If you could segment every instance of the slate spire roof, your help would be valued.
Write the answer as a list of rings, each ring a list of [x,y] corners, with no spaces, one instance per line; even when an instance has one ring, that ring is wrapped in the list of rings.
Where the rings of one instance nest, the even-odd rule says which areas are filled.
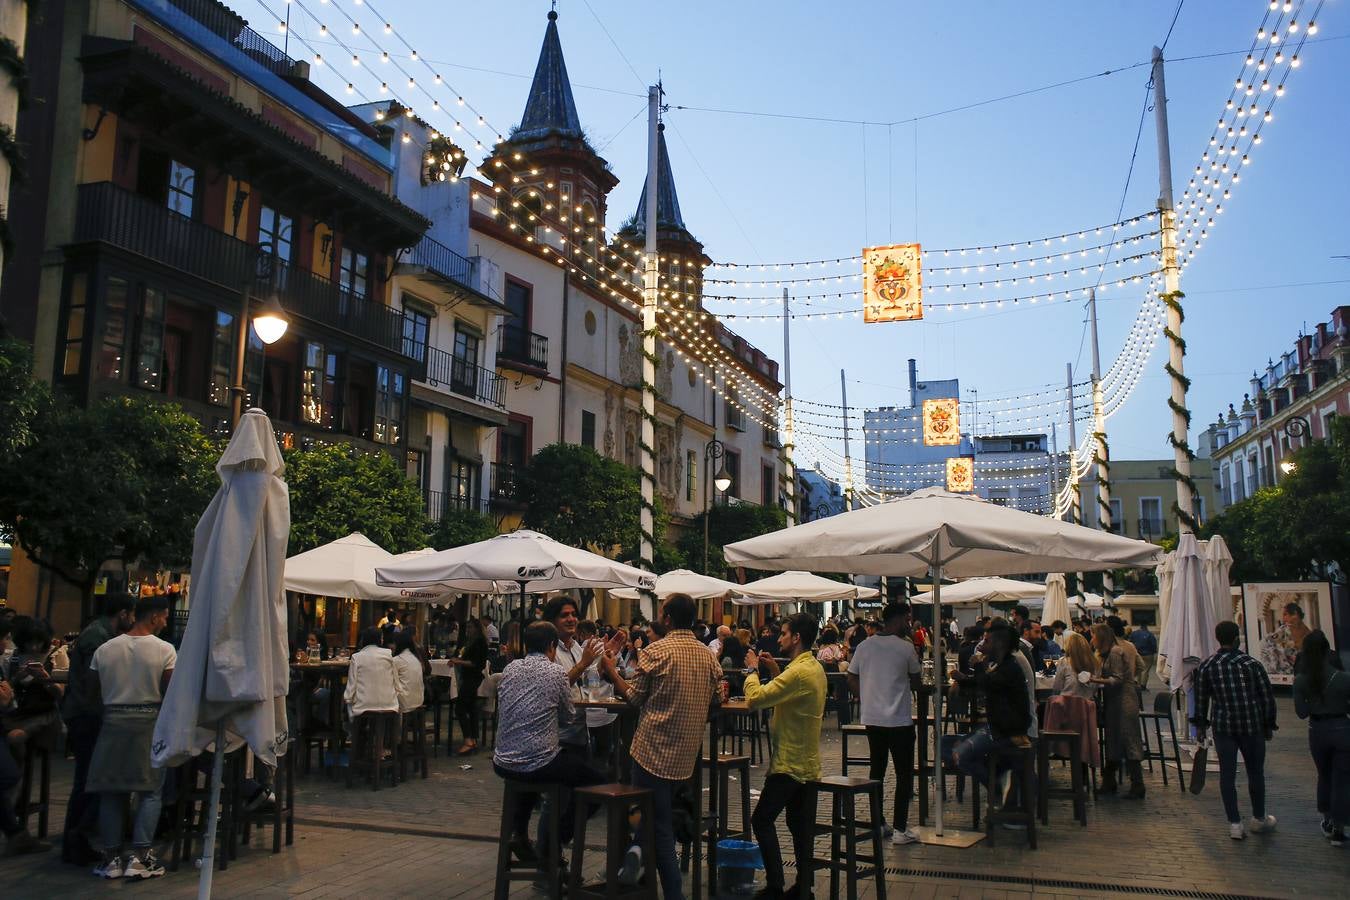
[[[519,128],[512,135],[513,140],[532,140],[555,134],[581,138],[583,134],[567,72],[556,23],[557,11],[549,11],[549,20],[526,106]]]
[[[668,228],[688,231],[682,217],[668,154],[663,124],[658,124],[657,205],[657,228]],[[641,193],[634,221],[638,230],[645,229],[647,209],[647,196],[646,179]]]

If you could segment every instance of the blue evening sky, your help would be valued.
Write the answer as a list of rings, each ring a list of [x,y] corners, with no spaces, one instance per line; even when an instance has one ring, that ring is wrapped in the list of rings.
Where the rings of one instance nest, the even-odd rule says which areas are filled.
[[[583,126],[622,180],[611,196],[609,223],[615,227],[635,209],[646,166],[644,85],[661,75],[670,105],[885,123],[896,121],[1146,61],[1167,32],[1177,0],[1040,2],[840,3],[564,0],[559,5],[561,39]],[[1023,241],[1108,223],[1116,219],[1149,76],[1148,66],[923,121],[915,125],[864,125],[671,109],[667,136],[685,221],[715,261],[770,262],[856,255],[866,245],[917,240],[932,249]],[[1201,428],[1244,393],[1251,373],[1350,297],[1349,241],[1345,219],[1350,203],[1343,90],[1350,80],[1349,11],[1344,0],[1327,0],[1317,17],[1319,28],[1215,229],[1184,277],[1191,408]],[[1062,386],[1066,361],[1085,379],[1090,367],[1082,304],[1076,300],[1001,312],[932,313],[925,322],[867,325],[856,319],[794,322],[792,383],[796,397],[838,404],[840,367],[846,368],[852,406],[905,404],[905,359],[917,357],[921,379],[959,378],[966,398],[978,389],[984,420],[993,398]],[[519,121],[546,24],[547,1],[449,4],[432,0],[377,0],[372,8],[351,0],[295,0],[292,9],[292,56],[299,36],[315,41],[331,64],[315,69],[316,80],[340,97],[347,78],[374,99],[380,79],[345,63],[349,56],[319,35],[306,10],[346,41],[353,40],[346,11],[424,83],[431,80],[396,39],[380,33],[379,18],[388,20],[494,127],[475,129],[485,140]],[[1178,200],[1220,114],[1267,7],[1265,0],[1185,0],[1166,54],[1174,177]],[[1133,395],[1107,425],[1115,458],[1170,457],[1164,341],[1160,340]],[[1106,293],[1099,304],[1103,369],[1118,355],[1144,293],[1138,286]],[[1124,214],[1153,209],[1158,187],[1154,120],[1146,115]],[[731,322],[746,338],[781,360],[781,321]],[[281,41],[274,19],[282,0],[231,0],[257,29]],[[411,95],[417,110],[449,131],[451,120],[430,111],[430,97]],[[1036,287],[1002,288],[1005,297],[1046,290]],[[717,311],[768,312],[720,303]],[[818,454],[804,448],[798,462],[809,466]],[[746,295],[780,294],[771,287],[743,290]],[[961,298],[929,291],[930,303]],[[1302,3],[1304,23],[1317,3]],[[389,85],[407,87],[395,71]]]

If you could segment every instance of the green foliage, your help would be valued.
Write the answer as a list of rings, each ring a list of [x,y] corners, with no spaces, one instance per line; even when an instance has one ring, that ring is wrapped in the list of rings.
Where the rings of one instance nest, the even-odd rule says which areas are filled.
[[[497,530],[492,520],[487,516],[473,509],[453,508],[447,510],[438,522],[430,523],[428,530],[428,544],[438,551],[466,545],[489,539],[497,535]]]
[[[33,422],[50,408],[53,400],[46,385],[32,378],[32,351],[27,343],[13,339],[0,340],[0,459],[10,458],[31,440]]]
[[[291,504],[291,530],[288,556],[305,551],[358,531],[380,546],[395,554],[421,548],[426,540],[427,526],[422,497],[416,484],[409,480],[396,460],[386,453],[360,453],[343,444],[308,451],[296,450],[285,453]]]
[[[750,504],[726,504],[712,507],[707,513],[700,513],[694,520],[693,526],[682,535],[677,548],[685,555],[690,569],[716,577],[727,578],[727,568],[722,550],[725,545],[787,527],[785,510],[775,506],[762,506]],[[708,528],[708,560],[705,572],[703,563],[703,539],[705,514]]]
[[[657,495],[653,501],[653,534],[655,538],[653,557],[653,569],[658,574],[686,567],[686,560],[684,554],[668,540],[670,525],[670,516],[661,497]],[[640,520],[634,520],[625,539],[619,559],[636,561],[639,557],[640,539]]]
[[[204,434],[198,421],[175,405],[126,397],[109,397],[87,410],[57,400],[44,403],[17,451],[0,455],[0,520],[34,561],[75,585],[88,589],[102,564],[112,558],[181,567],[190,561],[194,526],[220,483],[212,469],[220,451]]]
[[[516,481],[516,499],[526,505],[523,521],[525,527],[539,531],[565,544],[594,550],[609,555],[612,550],[630,540],[637,527],[641,501],[638,476],[635,471],[584,446],[556,443],[542,448],[523,469]]]

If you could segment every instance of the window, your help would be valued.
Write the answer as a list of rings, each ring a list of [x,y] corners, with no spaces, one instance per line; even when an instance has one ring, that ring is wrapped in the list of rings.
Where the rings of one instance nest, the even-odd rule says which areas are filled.
[[[1332,411],[1323,414],[1322,423],[1323,438],[1330,443],[1333,439],[1333,430],[1336,417],[1336,413]]]
[[[1194,505],[1196,518],[1202,526],[1206,520],[1205,498],[1197,494],[1194,498]]]
[[[1121,498],[1112,498],[1110,501],[1110,511],[1112,527],[1112,531],[1117,533],[1124,534],[1125,530],[1125,523],[1123,517],[1123,506]]]
[[[1268,446],[1263,449],[1263,458],[1264,464],[1261,474],[1261,483],[1263,487],[1269,487],[1274,485],[1275,481],[1275,470],[1273,448]]]
[[[526,361],[530,359],[529,348],[532,319],[532,289],[526,284],[507,278],[505,304],[511,314],[505,321],[503,328],[500,354],[511,360]]]
[[[1250,456],[1247,461],[1246,492],[1247,497],[1253,495],[1257,489],[1257,479],[1258,473],[1257,460],[1255,456]]]
[[[776,504],[777,497],[776,484],[776,471],[774,466],[768,465],[762,465],[761,484],[761,506],[772,506]]]
[[[734,385],[727,384],[724,392],[725,400],[724,404],[725,418],[728,427],[741,431],[745,431],[745,422],[744,413],[739,400],[739,395]]]
[[[741,484],[740,473],[740,452],[727,449],[723,457],[723,464],[726,471],[731,477],[731,483],[725,493],[727,497],[740,497]]]
[[[424,363],[429,338],[430,316],[424,311],[405,302],[404,307],[403,332],[403,355]]]
[[[259,233],[259,248],[282,262],[290,262],[292,255],[293,222],[291,218],[265,205],[261,210]]]
[[[163,292],[155,288],[147,288],[143,291],[138,331],[136,366],[136,385],[151,390],[161,390],[163,385],[165,298]]]
[[[595,432],[596,418],[594,412],[583,410],[581,414],[581,445],[595,450]]]
[[[403,396],[405,392],[405,377],[403,373],[382,365],[377,367],[376,378],[376,406],[373,439],[376,443],[398,444],[401,439],[401,431],[403,407]]]
[[[215,317],[212,346],[211,369],[209,377],[208,401],[213,404],[223,406],[229,404],[234,345],[234,317],[228,313],[217,311]]]
[[[326,350],[322,344],[308,341],[305,346],[305,357],[301,377],[301,394],[300,413],[301,421],[331,429],[335,423],[335,403],[337,391],[337,354]]]
[[[340,262],[339,284],[342,289],[358,297],[363,298],[367,297],[369,270],[369,260],[366,254],[344,246],[341,253]]]
[[[171,160],[169,167],[167,190],[167,202],[168,208],[191,219],[193,211],[193,197],[195,190],[195,170],[176,160]]]
[[[698,458],[695,450],[687,450],[686,457],[685,499],[690,502],[694,501],[697,494],[698,472]]]
[[[87,295],[88,277],[86,273],[75,273],[71,277],[67,306],[66,322],[62,366],[62,376],[78,375],[81,371],[87,309]]]
[[[498,462],[510,466],[523,466],[529,455],[529,424],[526,420],[512,418],[505,426],[498,427]]]
[[[481,466],[456,456],[452,447],[448,452],[446,471],[446,493],[449,506],[462,509],[478,509],[479,485],[481,478]]]
[[[1139,537],[1146,539],[1159,538],[1165,530],[1163,515],[1162,501],[1160,497],[1142,497],[1139,501]]]
[[[1246,495],[1244,487],[1245,482],[1244,475],[1244,465],[1242,459],[1234,459],[1233,464],[1232,493],[1232,502],[1237,503],[1244,499]]]
[[[104,303],[105,313],[98,368],[98,376],[112,380],[122,380],[127,324],[129,286],[125,279],[110,276],[106,282]]]

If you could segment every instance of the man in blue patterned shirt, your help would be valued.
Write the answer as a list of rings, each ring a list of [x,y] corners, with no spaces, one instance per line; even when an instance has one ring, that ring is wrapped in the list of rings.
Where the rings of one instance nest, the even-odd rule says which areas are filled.
[[[1270,681],[1263,664],[1238,649],[1239,627],[1231,620],[1216,625],[1215,634],[1221,649],[1198,666],[1193,678],[1196,703],[1193,721],[1202,740],[1207,728],[1211,728],[1220,765],[1220,791],[1232,840],[1242,840],[1248,831],[1259,833],[1275,830],[1276,817],[1265,813],[1264,765],[1266,746],[1276,728],[1276,707]],[[1236,788],[1236,762],[1239,752],[1245,765],[1253,815],[1245,829],[1239,812]]]
[[[504,670],[498,689],[498,731],[493,760],[494,771],[503,778],[532,783],[556,783],[572,788],[604,783],[605,776],[577,756],[560,752],[559,727],[561,722],[571,721],[575,714],[567,672],[556,664],[558,632],[550,622],[540,621],[526,626],[523,636],[526,658],[510,663]],[[514,835],[509,849],[523,862],[536,857],[528,839],[529,822],[534,806],[534,797],[512,810]],[[559,824],[560,845],[570,842],[574,823],[572,801],[570,794]]]

